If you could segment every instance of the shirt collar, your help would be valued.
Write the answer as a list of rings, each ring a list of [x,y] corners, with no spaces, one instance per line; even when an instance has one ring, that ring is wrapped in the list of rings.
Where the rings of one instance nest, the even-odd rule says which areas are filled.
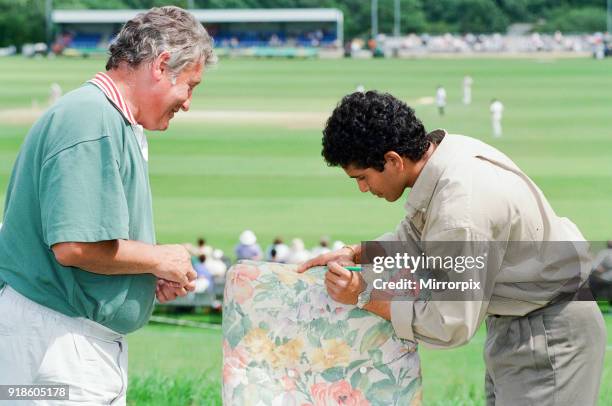
[[[110,76],[103,72],[98,72],[93,78],[88,81],[98,87],[131,125],[138,125],[130,110],[128,105]]]
[[[429,133],[427,137],[439,140],[438,145],[424,166],[410,191],[405,207],[409,218],[413,217],[418,212],[425,212],[431,200],[434,191],[440,178],[456,154],[457,141],[456,136],[447,134],[446,130],[437,129]]]

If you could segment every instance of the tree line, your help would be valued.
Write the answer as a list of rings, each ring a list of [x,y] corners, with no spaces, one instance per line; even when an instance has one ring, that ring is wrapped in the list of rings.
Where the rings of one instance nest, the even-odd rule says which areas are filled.
[[[530,23],[538,32],[553,32],[557,30],[568,33],[606,31],[606,0],[400,0],[400,24],[402,33],[480,33],[505,32],[512,23]],[[58,9],[142,9],[171,4],[186,8],[192,5],[197,8],[337,8],[343,11],[345,22],[345,38],[368,37],[370,30],[371,0],[53,0],[53,8]],[[0,0],[0,46],[20,45],[26,42],[39,42],[45,40],[45,0]],[[379,33],[393,33],[394,0],[378,0]]]

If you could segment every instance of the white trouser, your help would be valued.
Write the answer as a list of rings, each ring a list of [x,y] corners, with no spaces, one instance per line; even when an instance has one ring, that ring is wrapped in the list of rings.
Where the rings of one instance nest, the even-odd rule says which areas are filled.
[[[502,136],[502,132],[501,119],[493,119],[492,122],[493,132],[493,136],[496,137],[500,137]]]
[[[126,405],[128,345],[124,336],[88,319],[70,317],[31,301],[5,284],[4,289],[0,289],[0,385],[69,385],[69,400],[0,401],[0,404],[5,404],[58,406],[63,405]]]
[[[465,88],[463,91],[463,104],[467,105],[471,104],[471,88]]]

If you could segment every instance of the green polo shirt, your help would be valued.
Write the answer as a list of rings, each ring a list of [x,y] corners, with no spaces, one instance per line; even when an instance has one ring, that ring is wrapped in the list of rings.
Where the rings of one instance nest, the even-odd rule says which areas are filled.
[[[131,125],[96,86],[89,83],[63,97],[35,123],[22,145],[12,172],[6,197],[3,225],[0,231],[0,287],[6,283],[19,293],[40,304],[72,317],[86,317],[120,333],[129,333],[141,327],[148,321],[153,307],[156,279],[152,274],[107,276],[59,265],[50,247],[59,242],[94,242],[119,239],[140,241],[154,245],[155,240],[147,162],[143,157]]]

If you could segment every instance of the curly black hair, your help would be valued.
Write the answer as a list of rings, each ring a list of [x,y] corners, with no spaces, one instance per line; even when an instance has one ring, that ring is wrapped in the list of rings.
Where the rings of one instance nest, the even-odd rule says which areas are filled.
[[[416,162],[422,158],[430,144],[423,124],[414,114],[414,110],[401,101],[389,94],[375,91],[369,91],[365,93],[357,92],[345,96],[337,106],[328,120],[323,131],[322,150],[322,155],[329,166],[340,166],[344,168],[350,165],[360,168],[374,168],[382,173],[385,163],[384,154],[390,151],[395,151],[400,155]]]

